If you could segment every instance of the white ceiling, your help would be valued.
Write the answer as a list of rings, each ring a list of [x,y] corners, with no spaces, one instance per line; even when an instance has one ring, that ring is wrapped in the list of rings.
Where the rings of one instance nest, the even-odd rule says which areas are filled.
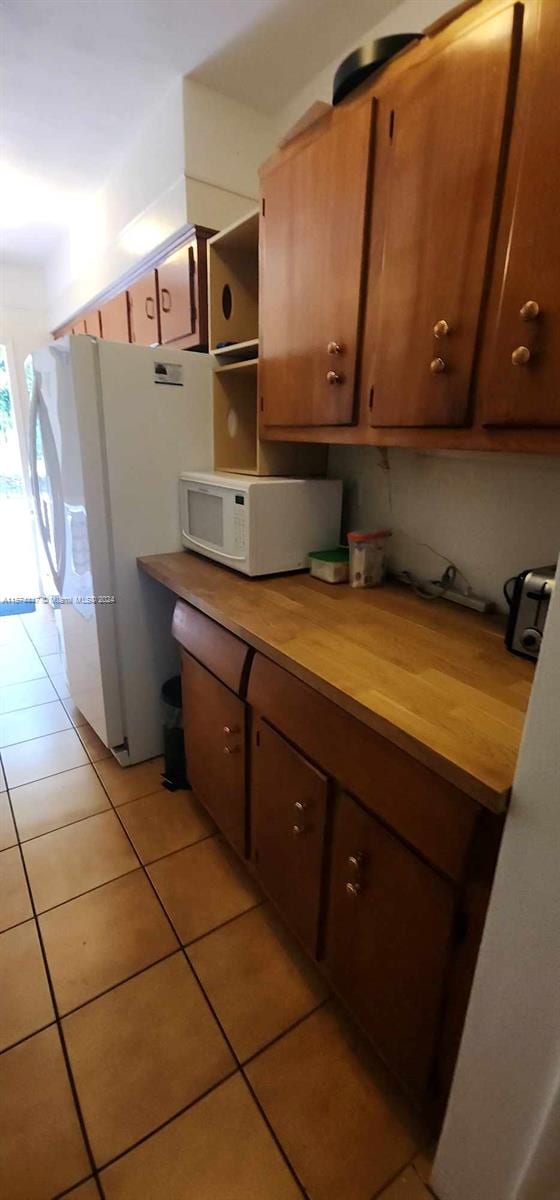
[[[0,236],[4,257],[45,258],[68,219],[67,210],[77,198],[98,188],[146,115],[178,74],[191,74],[212,88],[270,112],[277,110],[315,74],[393,8],[398,0],[253,0],[0,0],[2,55],[0,146],[3,172],[0,205],[13,210],[0,215]]]

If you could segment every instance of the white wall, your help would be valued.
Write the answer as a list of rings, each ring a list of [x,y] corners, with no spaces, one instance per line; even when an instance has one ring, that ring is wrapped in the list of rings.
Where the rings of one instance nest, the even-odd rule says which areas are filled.
[[[439,1200],[556,1200],[560,1197],[560,769],[560,586],[558,582],[549,614],[528,713],[499,860],[452,1091],[431,1181]]]
[[[329,450],[329,474],[345,481],[344,529],[389,527],[394,531],[389,547],[389,564],[396,570],[408,569],[422,578],[439,578],[445,565],[432,550],[452,560],[463,571],[473,589],[506,611],[501,587],[508,577],[527,567],[556,563],[560,547],[560,459],[556,457],[486,453],[422,453],[398,448],[383,456],[377,448],[336,446]]]
[[[405,32],[420,32],[454,6],[453,0],[405,0],[364,34],[358,45],[370,38]],[[347,54],[356,48],[356,39],[351,43],[341,46],[340,53],[335,60],[309,81],[304,88],[289,101],[276,115],[276,127],[279,136],[286,132],[316,100],[332,101],[332,87],[335,71]]]
[[[98,293],[117,279],[160,242],[175,232],[186,220],[183,145],[182,82],[179,77],[141,127],[135,131],[127,148],[110,173],[106,182],[84,207],[73,228],[62,239],[47,264],[47,282],[49,298],[49,321],[51,328],[63,322]]]
[[[190,223],[202,223],[219,228],[235,220],[253,207],[259,194],[258,167],[274,149],[276,128],[272,117],[249,106],[227,97],[189,78],[183,80],[184,124],[184,153],[187,190],[187,212]],[[213,212],[215,219],[209,220]]]
[[[258,193],[257,166],[273,149],[275,128],[272,118],[217,93],[195,81],[179,77],[134,136],[102,188],[87,203],[70,233],[62,238],[47,266],[50,328],[55,328],[137,264],[142,258],[188,222],[221,229],[253,207]]]

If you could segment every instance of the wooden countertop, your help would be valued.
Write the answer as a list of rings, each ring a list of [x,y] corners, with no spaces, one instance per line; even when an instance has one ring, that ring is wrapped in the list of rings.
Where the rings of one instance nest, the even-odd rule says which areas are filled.
[[[489,808],[499,812],[505,808],[512,781],[534,670],[533,664],[508,653],[503,643],[504,618],[478,614],[441,600],[424,601],[403,585],[391,584],[368,590],[325,584],[304,573],[252,580],[187,551],[137,559],[141,569],[179,596],[335,702]]]

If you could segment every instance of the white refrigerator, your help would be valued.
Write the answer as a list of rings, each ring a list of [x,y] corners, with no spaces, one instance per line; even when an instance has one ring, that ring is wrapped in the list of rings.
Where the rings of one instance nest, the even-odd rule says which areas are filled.
[[[170,631],[174,596],[138,571],[136,556],[181,550],[178,479],[184,469],[208,470],[212,464],[211,361],[207,355],[161,347],[156,349],[101,341],[86,335],[63,338],[33,354],[34,375],[29,424],[31,480],[39,531],[59,598],[66,670],[71,698],[123,766],[160,754],[162,745],[160,687],[178,668],[178,655]]]

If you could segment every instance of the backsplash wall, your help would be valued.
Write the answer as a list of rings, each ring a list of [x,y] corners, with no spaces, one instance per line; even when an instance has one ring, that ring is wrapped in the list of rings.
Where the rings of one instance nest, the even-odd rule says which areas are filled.
[[[332,446],[329,451],[329,475],[344,480],[343,534],[350,529],[389,527],[394,533],[389,545],[389,566],[396,571],[408,569],[422,579],[439,577],[446,564],[434,552],[454,560],[475,592],[494,602],[501,611],[507,611],[501,587],[506,579],[524,568],[556,563],[560,549],[560,459],[548,456],[453,452],[419,452],[402,449],[382,451],[374,447]]]

